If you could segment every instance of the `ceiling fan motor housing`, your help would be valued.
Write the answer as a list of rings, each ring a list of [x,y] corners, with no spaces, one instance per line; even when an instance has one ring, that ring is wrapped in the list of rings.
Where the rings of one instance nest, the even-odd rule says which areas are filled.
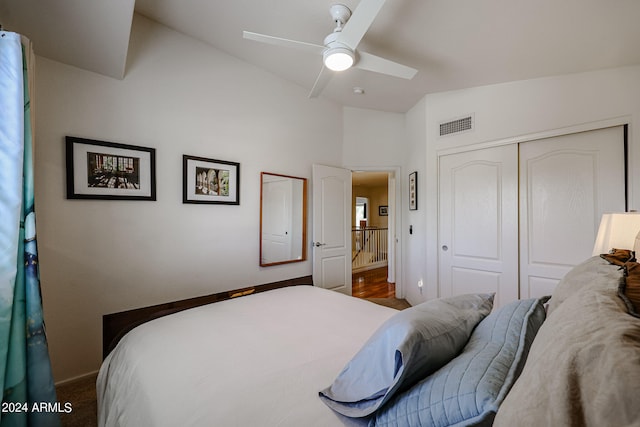
[[[324,40],[324,44],[327,48],[323,53],[323,61],[325,65],[328,68],[334,71],[342,71],[351,67],[355,61],[355,55],[352,49],[336,40],[341,32],[335,32],[328,35]]]
[[[347,48],[339,47],[334,47],[326,50],[323,55],[324,64],[330,69],[334,71],[343,71],[351,67],[355,60],[355,56],[351,50]]]

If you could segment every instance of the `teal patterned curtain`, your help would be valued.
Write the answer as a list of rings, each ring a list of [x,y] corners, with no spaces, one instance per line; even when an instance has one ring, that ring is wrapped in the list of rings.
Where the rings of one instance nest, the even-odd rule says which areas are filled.
[[[43,319],[37,253],[34,202],[32,132],[27,64],[31,59],[31,52],[27,42],[26,50],[20,35],[13,33],[0,31],[0,377],[3,393],[0,414],[0,427],[11,426],[59,426],[60,424]]]

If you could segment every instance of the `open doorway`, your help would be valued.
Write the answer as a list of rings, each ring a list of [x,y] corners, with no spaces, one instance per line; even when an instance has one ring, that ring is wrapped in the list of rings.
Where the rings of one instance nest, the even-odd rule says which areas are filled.
[[[352,296],[363,298],[396,298],[396,293],[394,273],[395,259],[395,177],[393,172],[383,171],[353,171],[352,176],[352,226],[351,230],[352,252]]]

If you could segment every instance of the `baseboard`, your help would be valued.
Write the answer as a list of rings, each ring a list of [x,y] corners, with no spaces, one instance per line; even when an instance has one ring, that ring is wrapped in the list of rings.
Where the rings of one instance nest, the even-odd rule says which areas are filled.
[[[357,273],[366,271],[380,268],[389,266],[388,265],[388,261],[382,261],[374,263],[358,267],[352,269],[352,273]]]
[[[72,383],[89,379],[90,378],[97,375],[99,371],[97,370],[84,374],[67,379],[59,381],[54,384],[57,387],[63,386]]]

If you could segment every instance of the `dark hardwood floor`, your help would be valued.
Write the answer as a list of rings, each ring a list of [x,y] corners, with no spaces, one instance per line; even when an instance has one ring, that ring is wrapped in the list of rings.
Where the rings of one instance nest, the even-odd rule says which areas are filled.
[[[383,267],[374,269],[352,274],[352,296],[360,298],[395,298],[395,284],[387,282],[387,276],[388,272],[387,267]]]

